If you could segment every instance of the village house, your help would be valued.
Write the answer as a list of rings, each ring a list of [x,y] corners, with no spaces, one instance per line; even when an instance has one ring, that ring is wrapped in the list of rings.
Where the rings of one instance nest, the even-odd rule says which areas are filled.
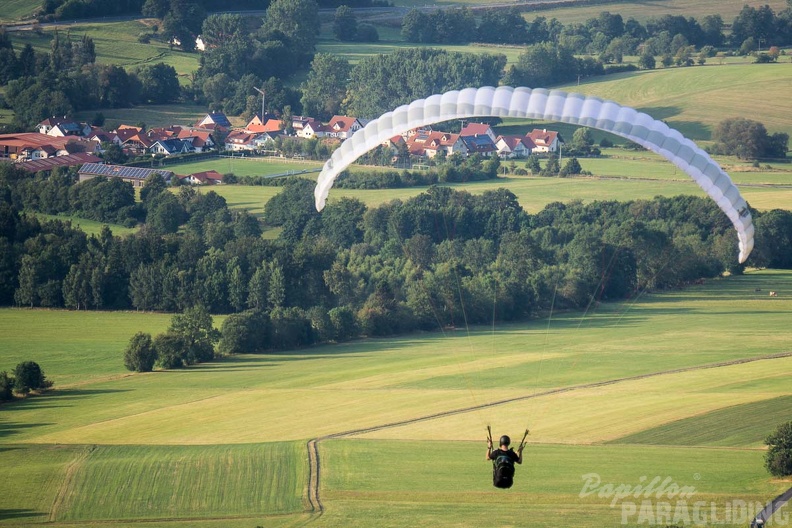
[[[223,174],[213,170],[208,171],[198,172],[183,176],[179,176],[180,181],[193,185],[217,185],[223,183]]]
[[[256,142],[257,134],[247,132],[243,130],[235,130],[226,135],[224,146],[225,150],[235,152],[246,151],[251,152],[256,150],[257,146]]]
[[[460,137],[467,150],[466,154],[469,155],[478,154],[484,157],[492,157],[493,155],[497,155],[497,148],[495,143],[491,137],[486,134],[471,136],[462,136],[460,133]]]
[[[207,129],[202,129],[191,127],[180,128],[175,138],[191,143],[190,144],[194,152],[204,152],[213,149],[216,145],[212,132]]]
[[[332,137],[344,140],[348,138],[358,130],[362,129],[366,123],[365,121],[354,117],[340,116],[337,115],[332,117],[325,129],[325,136]]]
[[[497,137],[496,144],[498,156],[506,159],[525,158],[531,155],[535,145],[529,137],[525,136],[508,135],[504,136],[502,135]]]
[[[74,136],[88,136],[91,132],[91,126],[86,123],[81,123],[77,122],[72,119],[65,116],[59,117],[54,116],[44,120],[37,125],[38,132],[44,134],[57,137]]]
[[[221,112],[214,112],[208,114],[203,118],[193,125],[198,128],[204,128],[212,130],[218,129],[225,130],[230,130],[232,126],[226,115]]]
[[[247,124],[245,128],[245,131],[253,133],[277,133],[283,130],[283,122],[275,116],[271,114],[265,114],[263,118],[259,114],[255,114]]]
[[[493,144],[496,142],[496,136],[490,125],[483,123],[469,123],[461,129],[459,135],[462,137],[472,137],[487,136]]]
[[[405,145],[406,147],[406,141],[404,137],[400,135],[396,135],[383,142],[381,145],[384,148],[389,150],[393,156],[398,154]]]
[[[293,126],[296,136],[306,139],[310,139],[316,137],[325,137],[325,126],[318,120],[311,118],[302,118],[302,116],[298,122],[300,127],[295,126],[293,121]]]
[[[6,134],[0,135],[0,159],[9,159],[16,162],[41,159],[71,154],[78,152],[87,152],[92,153],[96,152],[98,146],[95,142],[89,141],[77,136],[51,136],[44,134],[34,132],[30,133]]]
[[[533,131],[526,135],[535,145],[533,152],[538,153],[553,153],[557,151],[559,147],[559,145],[565,143],[558,132],[552,131],[545,129],[534,129]]]
[[[441,152],[449,156],[455,154],[467,155],[467,148],[461,137],[457,134],[453,134],[445,132],[421,132],[412,136],[407,139],[407,147],[411,155],[430,158],[431,159]]]
[[[87,163],[82,165],[78,172],[79,180],[81,182],[100,176],[111,178],[119,178],[124,181],[132,183],[134,187],[139,188],[143,187],[146,178],[152,174],[157,173],[161,174],[165,181],[169,183],[174,176],[173,172],[168,170],[121,166],[117,165],[108,165],[96,163]]]
[[[161,155],[168,156],[188,153],[193,151],[193,149],[190,142],[175,138],[170,138],[166,139],[159,139],[154,142],[148,150],[153,155]]]
[[[93,141],[100,145],[103,143],[112,144],[120,146],[122,142],[121,140],[115,132],[107,132],[98,127],[94,127],[91,133],[86,137],[91,141]]]
[[[463,127],[459,135],[466,146],[468,155],[477,154],[486,157],[490,157],[497,154],[498,150],[495,143],[496,137],[490,125],[483,123],[470,123]]]

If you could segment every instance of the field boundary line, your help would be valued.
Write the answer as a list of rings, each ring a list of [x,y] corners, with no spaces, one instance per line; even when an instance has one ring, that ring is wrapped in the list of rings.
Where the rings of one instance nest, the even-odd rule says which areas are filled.
[[[694,366],[673,369],[595,382],[555,388],[532,394],[503,399],[483,404],[429,414],[424,416],[330,434],[310,439],[307,443],[309,463],[309,479],[308,500],[314,513],[319,517],[324,513],[324,507],[320,497],[320,474],[321,468],[318,445],[323,440],[340,438],[358,435],[411,424],[462,414],[515,402],[533,399],[549,395],[558,394],[612,385],[624,382],[639,380],[667,375],[732,366],[760,361],[792,357],[792,352],[783,352],[768,355],[724,361]]]

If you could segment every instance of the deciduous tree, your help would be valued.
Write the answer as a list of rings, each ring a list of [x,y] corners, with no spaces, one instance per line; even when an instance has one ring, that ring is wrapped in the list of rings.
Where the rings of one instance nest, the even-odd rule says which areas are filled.
[[[764,443],[768,446],[768,450],[765,455],[765,466],[770,473],[776,477],[787,477],[792,475],[792,422],[787,422],[778,426],[775,432],[768,436]]]
[[[138,372],[151,372],[157,359],[157,353],[151,335],[147,333],[137,332],[131,339],[124,353],[124,365],[128,370]]]

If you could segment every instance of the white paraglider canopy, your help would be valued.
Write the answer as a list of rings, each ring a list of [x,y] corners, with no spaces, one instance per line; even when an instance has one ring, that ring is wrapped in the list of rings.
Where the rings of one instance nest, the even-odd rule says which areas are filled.
[[[325,164],[320,174],[315,191],[316,208],[321,211],[324,207],[330,190],[338,175],[359,157],[394,136],[403,134],[412,129],[449,120],[474,117],[515,117],[563,122],[603,130],[630,140],[665,157],[690,176],[717,204],[730,219],[738,234],[739,244],[739,263],[745,262],[753,248],[754,227],[748,205],[730,178],[708,154],[680,133],[648,115],[610,101],[584,95],[554,90],[502,86],[497,88],[492,87],[470,88],[438,94],[403,105],[370,122],[343,143]]]

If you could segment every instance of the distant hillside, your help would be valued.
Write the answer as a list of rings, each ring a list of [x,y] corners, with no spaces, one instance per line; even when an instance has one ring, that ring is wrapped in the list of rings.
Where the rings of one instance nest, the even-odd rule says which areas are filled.
[[[792,112],[792,100],[788,97],[792,74],[789,64],[738,64],[714,65],[663,69],[595,78],[582,84],[560,87],[565,90],[594,95],[642,110],[656,118],[664,120],[690,138],[698,140],[708,140],[715,125],[726,117],[745,117],[764,123],[769,132],[784,132],[792,136],[792,122],[787,118]]]

